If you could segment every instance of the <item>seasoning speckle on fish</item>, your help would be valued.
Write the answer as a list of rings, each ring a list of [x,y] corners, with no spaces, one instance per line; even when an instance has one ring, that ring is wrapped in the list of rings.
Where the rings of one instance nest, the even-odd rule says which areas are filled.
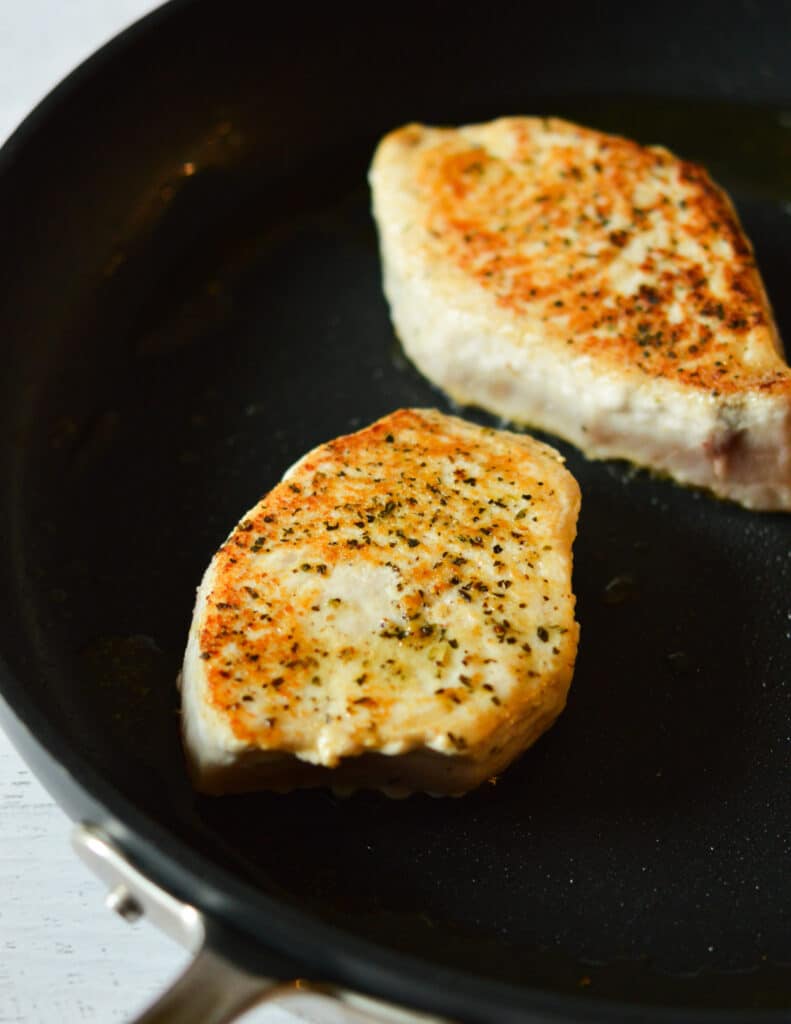
[[[384,282],[395,327],[409,356],[426,376],[460,402],[479,405],[514,421],[539,426],[573,442],[592,458],[622,457],[757,509],[791,509],[791,376],[751,247],[729,199],[702,168],[658,147],[649,147],[552,118],[523,117],[450,130],[411,124],[388,135],[379,146],[370,173],[384,269]]]
[[[580,491],[555,450],[526,436],[485,428],[430,410],[404,410],[312,450],[242,519],[212,560],[199,590],[182,673],[182,718],[185,747],[196,787],[208,793],[328,785],[341,789],[378,788],[397,795],[415,791],[460,794],[499,772],[545,731],[564,707],[579,638],[571,586],[572,549]]]

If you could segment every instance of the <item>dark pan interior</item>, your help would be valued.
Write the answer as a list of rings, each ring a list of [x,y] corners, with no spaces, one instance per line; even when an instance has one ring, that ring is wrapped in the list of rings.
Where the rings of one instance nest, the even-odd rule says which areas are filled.
[[[482,980],[658,1006],[791,1007],[791,908],[787,878],[791,808],[788,773],[791,720],[791,525],[787,517],[750,513],[613,463],[592,463],[560,444],[584,492],[574,572],[583,642],[568,710],[550,733],[499,781],[464,799],[389,801],[368,793],[342,801],[325,792],[198,800],[187,785],[179,747],[176,678],[199,574],[232,525],[305,449],[404,405],[449,406],[406,362],[394,338],[383,299],[365,173],[377,137],[403,120],[466,121],[512,112],[562,114],[703,160],[732,192],[756,250],[782,330],[791,338],[791,118],[781,104],[791,91],[782,45],[787,10],[771,30],[738,8],[744,24],[712,27],[717,45],[706,44],[706,4],[681,32],[654,14],[572,4],[585,47],[546,12],[504,7],[521,32],[497,33],[465,7],[449,22],[446,5],[424,5],[387,26],[320,13],[264,15],[257,4],[176,4],[79,76],[15,139],[0,170],[0,221],[3,225],[2,536],[4,695],[24,720],[42,716],[63,750],[172,835],[251,886],[250,906],[259,890],[358,936]],[[613,31],[620,40],[620,60],[607,59]]]

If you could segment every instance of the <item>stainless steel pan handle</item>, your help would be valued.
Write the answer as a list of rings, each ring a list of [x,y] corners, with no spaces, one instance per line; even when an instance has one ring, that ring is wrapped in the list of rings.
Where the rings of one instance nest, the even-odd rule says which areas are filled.
[[[164,994],[132,1024],[228,1024],[249,1009],[266,1001],[292,1002],[308,1012],[311,1005],[318,1012],[318,1004],[332,1002],[337,1008],[333,1019],[338,1020],[338,1007],[342,1004],[344,1021],[368,1024],[444,1024],[437,1018],[415,1013],[339,988],[313,984],[303,979],[275,979],[243,968],[212,947],[211,929],[199,910],[174,898],[141,873],[99,829],[84,823],[76,827],[72,837],[75,850],[88,867],[109,887],[108,906],[129,922],[146,917],[167,935],[196,955],[189,966]]]
[[[309,1020],[355,1024],[416,1024],[439,1020],[412,1013],[346,992],[313,990],[308,982],[284,984],[248,973],[208,948],[203,948],[172,987],[131,1024],[228,1024],[252,1007],[270,1001],[276,1001],[281,1005],[288,1003],[306,1012]]]
[[[282,986],[272,980],[248,974],[205,946],[198,953],[187,969],[157,1001],[137,1019],[136,1024],[227,1024],[251,1007],[274,997]]]

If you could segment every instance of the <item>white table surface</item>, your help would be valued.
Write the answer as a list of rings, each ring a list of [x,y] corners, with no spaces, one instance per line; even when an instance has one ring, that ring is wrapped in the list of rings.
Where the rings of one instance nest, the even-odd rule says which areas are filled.
[[[148,1004],[187,963],[188,955],[144,921],[130,926],[104,908],[105,889],[74,856],[70,844],[71,823],[45,792],[0,729],[0,1024],[71,1024],[124,1021]],[[128,24],[159,5],[151,0],[0,0],[0,142],[4,140],[35,104],[78,63]],[[333,1011],[303,1008],[292,1013],[274,1005],[253,1010],[243,1018],[246,1024],[293,1024],[297,1021],[343,1021],[352,1016]]]

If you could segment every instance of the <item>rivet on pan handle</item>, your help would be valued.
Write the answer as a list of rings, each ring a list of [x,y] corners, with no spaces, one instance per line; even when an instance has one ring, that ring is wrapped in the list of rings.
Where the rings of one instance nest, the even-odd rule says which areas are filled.
[[[267,1001],[288,1002],[296,1008],[309,1012],[315,1022],[361,1024],[444,1024],[439,1018],[416,1014],[349,991],[310,983],[302,979],[284,980],[255,974],[235,964],[210,946],[206,921],[198,909],[174,898],[137,870],[108,838],[94,826],[85,824],[75,827],[72,844],[83,861],[108,887],[107,905],[127,921],[132,922],[144,916],[170,937],[196,955],[188,968],[161,997],[132,1024],[227,1024],[252,1007]]]

